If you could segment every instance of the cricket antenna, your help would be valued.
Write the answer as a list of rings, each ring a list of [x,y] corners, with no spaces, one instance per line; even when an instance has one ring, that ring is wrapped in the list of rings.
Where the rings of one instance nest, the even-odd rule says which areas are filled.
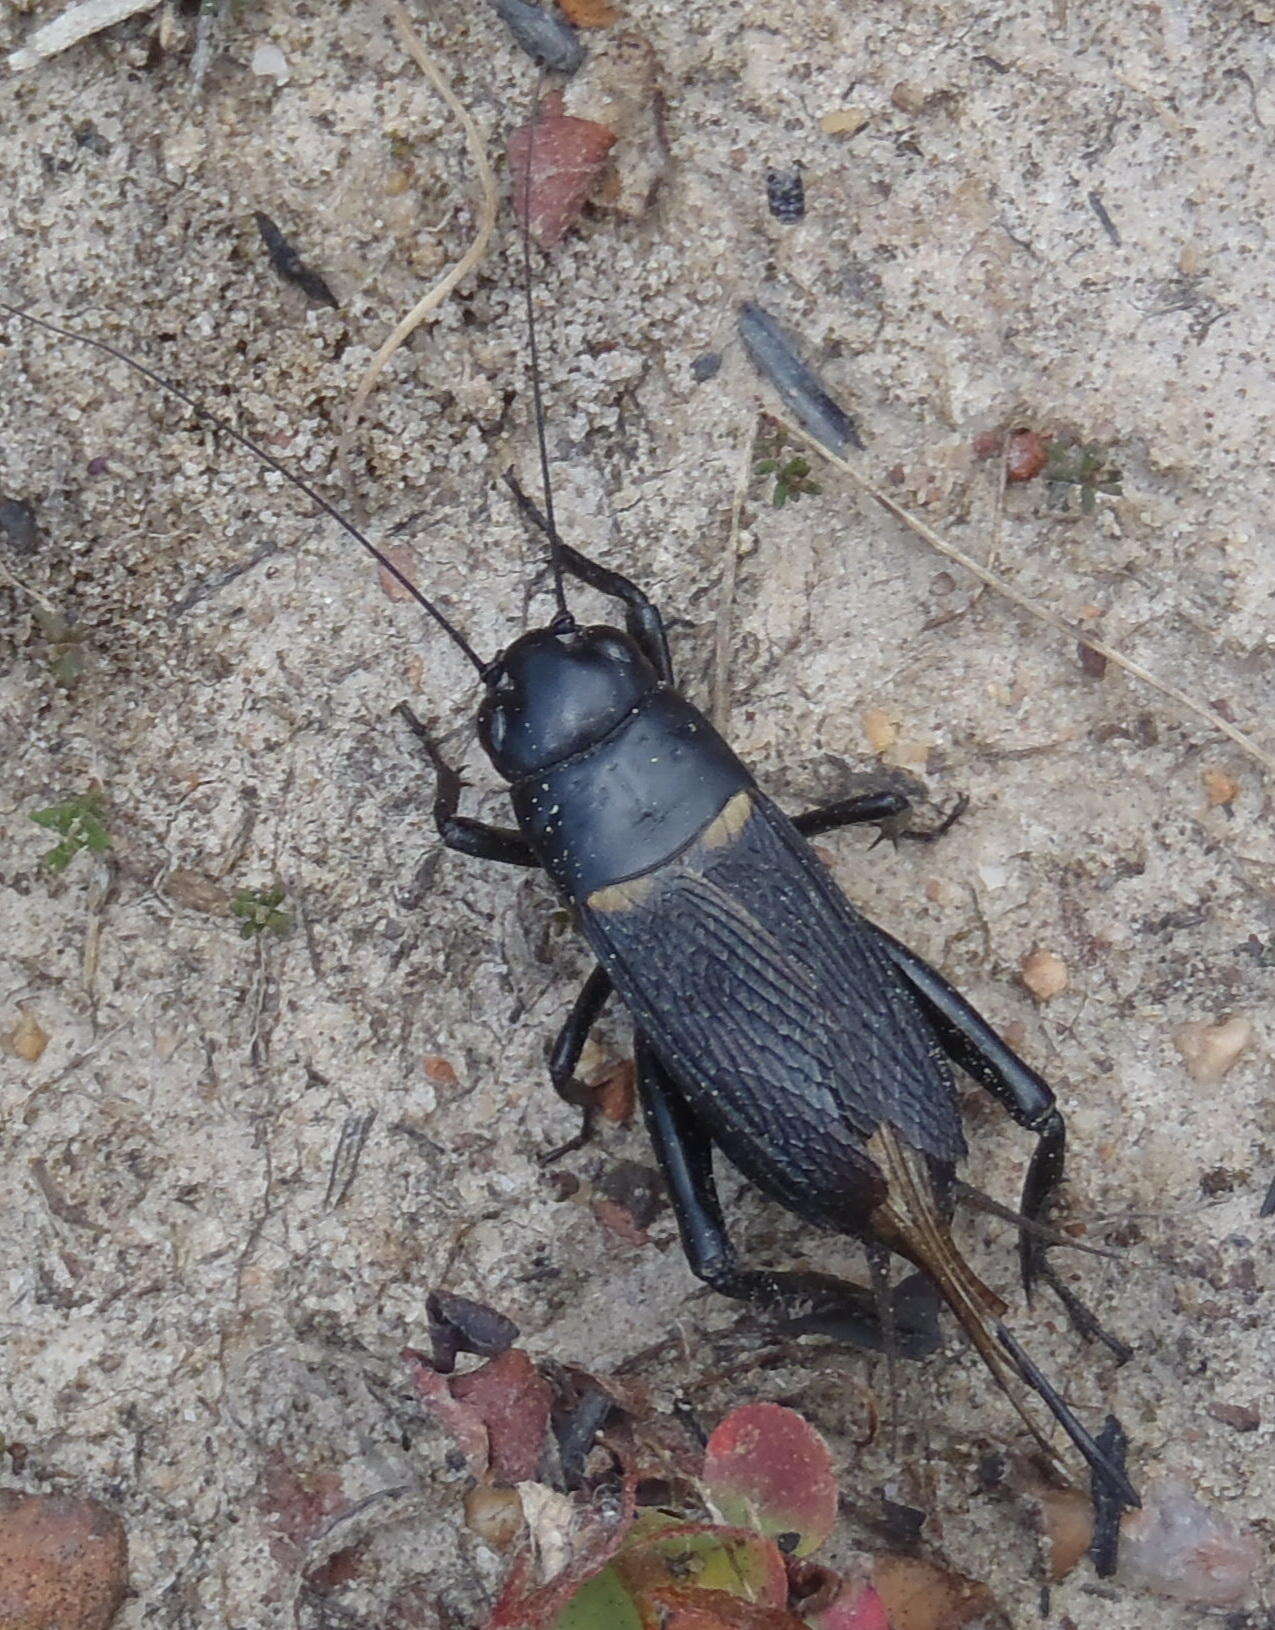
[[[546,531],[550,541],[550,557],[559,622],[567,629],[574,622],[566,601],[560,542],[556,526],[548,455],[532,285],[531,252],[531,186],[535,143],[544,78],[543,71],[538,82],[534,109],[528,129],[526,158],[522,180],[522,227],[523,281],[533,402],[545,505]]]
[[[492,666],[483,661],[460,631],[437,606],[418,589],[408,576],[313,486],[217,414],[200,404],[187,392],[126,353],[100,338],[72,330],[1,300],[0,310],[63,339],[88,346],[117,360],[167,394],[182,402],[204,422],[209,423],[309,497],[324,513],[339,524],[415,600],[451,640],[483,678]]]

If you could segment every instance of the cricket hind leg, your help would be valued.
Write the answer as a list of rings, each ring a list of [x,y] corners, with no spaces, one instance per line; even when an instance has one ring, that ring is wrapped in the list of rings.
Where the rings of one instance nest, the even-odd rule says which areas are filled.
[[[596,965],[578,992],[570,1012],[558,1033],[549,1055],[548,1068],[554,1090],[562,1100],[581,1111],[581,1127],[576,1135],[541,1157],[541,1165],[547,1165],[585,1145],[592,1136],[596,1115],[594,1103],[587,1089],[575,1079],[574,1073],[589,1034],[612,992],[612,981],[604,968]]]
[[[671,685],[675,680],[661,612],[645,593],[628,578],[593,561],[563,541],[546,517],[525,492],[512,472],[507,472],[505,479],[523,515],[549,538],[562,569],[598,592],[621,601],[625,606],[625,623],[627,631],[655,668],[664,682]]]
[[[818,1272],[780,1272],[743,1267],[729,1238],[713,1178],[711,1141],[694,1117],[652,1046],[640,1035],[635,1038],[638,1085],[645,1121],[672,1200],[685,1254],[693,1274],[719,1293],[754,1305],[785,1334],[818,1333],[874,1351],[883,1351],[886,1335],[875,1294],[871,1289]],[[925,1276],[916,1273],[895,1288],[886,1325],[893,1325],[898,1354],[911,1358],[926,1357],[938,1347],[937,1296]]]
[[[983,1017],[932,966],[881,929],[877,929],[885,948],[912,988],[945,1053],[992,1094],[1018,1124],[1036,1135],[1037,1145],[1028,1167],[1019,1209],[1028,1222],[1035,1223],[1044,1215],[1065,1173],[1066,1127],[1048,1083],[1010,1048]],[[1128,1345],[1110,1333],[1053,1268],[1046,1257],[1051,1242],[1029,1229],[1019,1228],[1019,1258],[1022,1281],[1029,1300],[1035,1283],[1044,1282],[1054,1291],[1075,1327],[1086,1340],[1100,1340],[1122,1364],[1132,1355]]]
[[[404,720],[422,746],[435,772],[436,792],[433,815],[437,831],[445,846],[476,858],[529,868],[540,868],[541,862],[527,839],[515,829],[497,827],[457,813],[463,784],[459,772],[446,762],[427,728],[406,703],[400,703],[392,710]]]

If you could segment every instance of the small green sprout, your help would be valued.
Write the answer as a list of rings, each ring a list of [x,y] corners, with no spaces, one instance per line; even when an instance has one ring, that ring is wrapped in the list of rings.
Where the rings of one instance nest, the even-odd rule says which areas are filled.
[[[763,458],[755,466],[755,473],[762,476],[774,474],[775,480],[772,502],[774,509],[782,508],[790,500],[794,501],[804,495],[818,495],[822,490],[819,484],[810,479],[811,466],[805,456],[797,455],[784,461],[774,457]]]
[[[62,840],[42,856],[42,864],[55,875],[64,872],[80,851],[86,849],[94,853],[102,853],[111,847],[111,840],[103,821],[102,795],[99,790],[90,790],[32,814],[31,819],[37,824],[60,834]]]
[[[240,937],[246,940],[268,932],[280,935],[286,934],[292,926],[291,914],[279,909],[286,898],[285,890],[277,885],[271,889],[263,891],[244,889],[239,892],[231,903],[231,913],[241,920],[239,928]]]
[[[67,690],[71,689],[82,676],[85,669],[84,643],[85,635],[52,606],[37,605],[34,609],[34,618],[48,646],[48,656],[50,669],[57,683]]]
[[[1067,488],[1073,486],[1079,490],[1080,507],[1085,516],[1095,513],[1097,493],[1119,497],[1123,491],[1120,471],[1109,463],[1106,452],[1098,445],[1062,440],[1050,442],[1044,476],[1050,487],[1050,501],[1058,507],[1066,508],[1068,500]]]

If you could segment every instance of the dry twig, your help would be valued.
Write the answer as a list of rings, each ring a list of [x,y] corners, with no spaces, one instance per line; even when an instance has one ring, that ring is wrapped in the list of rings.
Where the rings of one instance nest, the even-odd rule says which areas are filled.
[[[875,485],[864,474],[798,426],[781,419],[787,429],[810,446],[901,523],[941,554],[1040,622],[1093,651],[1183,708],[1235,743],[1247,755],[1269,772],[1275,772],[1275,758],[1213,709],[1118,650],[1067,622],[1064,618],[1011,585],[1006,580],[951,543]]]
[[[385,0],[386,8],[403,39],[405,47],[442,100],[462,125],[482,190],[478,229],[470,248],[398,323],[369,365],[353,396],[337,450],[337,461],[346,490],[353,501],[353,485],[348,466],[349,447],[368,398],[387,363],[429,313],[438,307],[485,255],[494,229],[498,207],[497,187],[479,130],[418,38],[401,0]]]

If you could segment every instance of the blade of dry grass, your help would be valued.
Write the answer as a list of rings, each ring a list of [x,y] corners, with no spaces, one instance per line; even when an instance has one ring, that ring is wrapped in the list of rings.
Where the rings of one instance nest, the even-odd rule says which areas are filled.
[[[795,424],[782,419],[787,431],[813,448],[823,458],[939,554],[963,568],[968,573],[1038,621],[1095,652],[1225,736],[1268,772],[1275,772],[1275,757],[1209,706],[1114,647],[1075,627],[1049,608],[1012,586],[1008,581],[942,537],[938,532],[873,484],[868,477]]]
[[[464,277],[483,259],[491,240],[498,211],[498,192],[481,134],[416,33],[401,0],[384,0],[386,10],[399,32],[407,51],[462,127],[481,188],[478,228],[469,249],[427,292],[400,321],[376,353],[354,392],[337,449],[337,462],[347,494],[354,503],[354,491],[348,463],[349,448],[368,399],[386,365],[428,314],[439,307]]]

